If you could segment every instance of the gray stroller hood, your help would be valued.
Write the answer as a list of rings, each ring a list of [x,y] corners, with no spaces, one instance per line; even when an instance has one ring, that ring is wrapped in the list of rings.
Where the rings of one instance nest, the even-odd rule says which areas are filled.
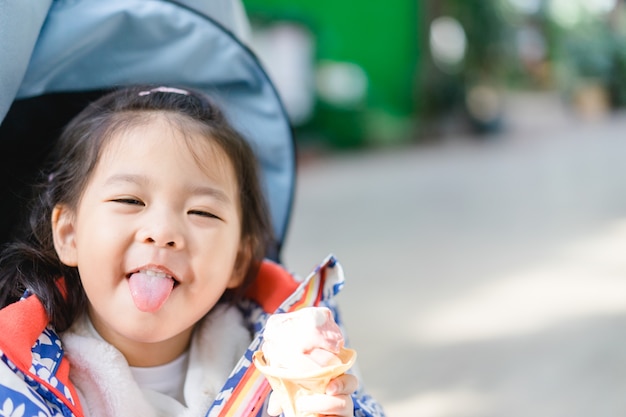
[[[5,222],[0,222],[0,239],[6,240],[23,206],[24,186],[34,179],[43,160],[63,125],[90,101],[112,88],[132,84],[150,84],[194,87],[207,92],[221,106],[230,122],[251,144],[261,164],[263,184],[271,213],[277,244],[267,256],[278,258],[289,220],[295,184],[295,145],[287,115],[274,87],[254,54],[228,30],[191,1],[183,2],[148,0],[25,0],[6,2],[0,1],[0,150],[2,176],[0,180],[0,209]],[[194,3],[211,4],[207,1]]]

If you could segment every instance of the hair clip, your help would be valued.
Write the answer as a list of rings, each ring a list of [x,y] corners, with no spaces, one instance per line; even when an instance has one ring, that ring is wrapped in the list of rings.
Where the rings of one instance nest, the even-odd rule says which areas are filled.
[[[163,86],[161,86],[146,91],[142,91],[138,93],[138,96],[144,96],[149,95],[149,94],[158,92],[165,93],[179,94],[182,95],[189,96],[190,94],[188,91],[181,89]]]

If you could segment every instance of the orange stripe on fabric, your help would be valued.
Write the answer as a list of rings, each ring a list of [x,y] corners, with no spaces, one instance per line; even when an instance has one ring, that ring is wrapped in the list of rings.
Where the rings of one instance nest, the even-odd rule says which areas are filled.
[[[253,363],[252,363],[246,371],[239,382],[235,387],[231,395],[227,401],[221,414],[219,415],[228,415],[224,413],[227,412],[236,403],[242,399],[239,397],[242,392],[245,392],[248,387],[248,383],[250,379],[255,372],[256,368]]]
[[[252,363],[245,373],[240,382],[235,388],[220,414],[221,417],[244,417],[255,416],[259,411],[260,406],[265,402],[265,399],[271,390],[269,384],[265,378],[256,368]]]
[[[313,279],[309,282],[305,288],[301,299],[292,306],[288,311],[295,311],[301,308],[310,306],[314,306],[319,305],[323,295],[325,277],[323,269],[321,273],[320,279]]]

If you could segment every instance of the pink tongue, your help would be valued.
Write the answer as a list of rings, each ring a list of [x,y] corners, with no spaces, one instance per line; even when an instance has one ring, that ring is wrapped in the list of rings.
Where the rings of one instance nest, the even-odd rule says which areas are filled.
[[[129,283],[131,295],[135,304],[138,309],[144,312],[155,312],[159,310],[168,298],[173,288],[174,280],[170,278],[165,278],[156,276],[148,275],[144,273],[133,273],[129,279]]]

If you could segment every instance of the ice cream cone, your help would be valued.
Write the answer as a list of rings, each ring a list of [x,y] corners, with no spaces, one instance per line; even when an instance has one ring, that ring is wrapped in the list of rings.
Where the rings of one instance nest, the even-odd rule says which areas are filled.
[[[352,366],[356,359],[356,351],[343,347],[338,355],[342,362],[338,365],[323,367],[313,371],[298,373],[292,370],[268,365],[261,350],[254,353],[253,360],[256,367],[267,379],[276,395],[278,395],[281,406],[286,417],[314,417],[315,415],[307,413],[299,413],[295,406],[296,401],[299,397],[318,393],[324,393],[329,382],[334,378],[344,373]]]

